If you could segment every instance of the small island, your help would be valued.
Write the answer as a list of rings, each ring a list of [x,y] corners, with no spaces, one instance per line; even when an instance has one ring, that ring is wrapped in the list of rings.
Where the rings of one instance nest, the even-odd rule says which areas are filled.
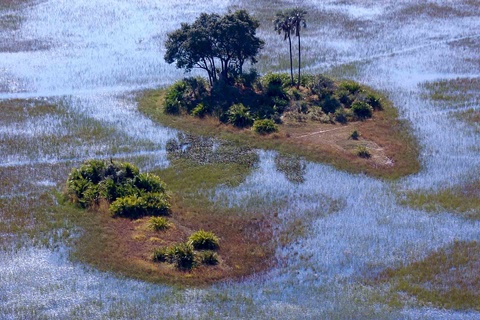
[[[330,164],[339,169],[354,173],[363,173],[376,177],[394,179],[418,172],[420,166],[418,160],[418,148],[407,124],[398,119],[398,113],[388,98],[373,89],[351,80],[336,80],[323,75],[302,74],[300,32],[305,25],[305,12],[299,8],[277,13],[273,29],[289,40],[290,73],[269,73],[261,76],[253,69],[244,73],[244,64],[249,60],[251,65],[257,62],[256,57],[265,43],[255,35],[259,23],[244,10],[222,16],[204,13],[192,24],[182,24],[181,28],[169,34],[165,44],[166,48],[165,60],[188,72],[195,68],[207,71],[208,78],[190,77],[178,81],[169,87],[145,92],[139,103],[139,109],[153,119],[165,125],[198,135],[213,136],[258,148],[273,149],[285,154],[294,154],[308,160]],[[298,38],[298,74],[294,78],[291,37]]]

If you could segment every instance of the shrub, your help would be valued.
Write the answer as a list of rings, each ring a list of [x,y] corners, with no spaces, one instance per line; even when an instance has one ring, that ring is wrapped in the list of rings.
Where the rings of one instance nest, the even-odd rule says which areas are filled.
[[[360,119],[364,119],[372,117],[373,111],[372,107],[368,104],[365,102],[359,101],[355,101],[352,105],[352,110],[355,116],[356,116]]]
[[[312,84],[311,90],[315,93],[320,95],[325,93],[332,92],[335,86],[334,81],[331,79],[325,76],[321,75],[317,75],[314,80]]]
[[[354,140],[358,140],[358,139],[360,135],[356,129],[350,134],[350,138]]]
[[[342,89],[338,89],[335,94],[339,102],[341,102],[344,106],[348,108],[351,107],[352,101],[353,103],[354,98],[350,93],[348,90]]]
[[[147,193],[164,193],[166,189],[164,182],[157,176],[153,174],[143,173],[142,174],[138,174],[133,181],[134,186],[139,189]]]
[[[372,93],[368,93],[365,98],[365,102],[369,104],[374,110],[382,110],[383,108],[381,102],[381,98],[376,94]]]
[[[345,110],[342,108],[338,109],[337,109],[334,114],[335,120],[336,121],[343,124],[347,123],[348,120],[347,117]]]
[[[207,108],[203,103],[199,103],[191,112],[191,115],[195,117],[203,118],[207,113]]]
[[[253,88],[254,84],[258,82],[259,76],[259,75],[255,68],[254,70],[252,67],[248,73],[244,73],[238,76],[236,80],[238,82],[236,83],[242,84],[247,88]]]
[[[323,98],[323,100],[321,104],[322,111],[325,113],[333,113],[340,107],[340,103],[339,102],[335,97],[328,94]]]
[[[164,108],[164,112],[170,114],[178,114],[182,108],[182,105],[184,97],[183,97],[186,90],[186,84],[184,80],[180,80],[175,82],[172,86],[168,88],[165,95]]]
[[[268,134],[279,131],[278,130],[278,128],[274,121],[270,119],[265,119],[261,120],[255,120],[254,124],[253,125],[253,129],[256,133],[263,134]]]
[[[189,243],[180,243],[169,247],[166,251],[167,259],[171,262],[175,264],[178,269],[183,270],[188,270],[192,269],[195,265],[195,254],[193,246]]]
[[[361,89],[361,88],[360,84],[354,81],[348,80],[341,82],[339,86],[342,90],[343,89],[347,90],[350,94],[354,95],[360,91]]]
[[[237,127],[244,127],[251,126],[254,121],[254,119],[250,114],[249,109],[242,104],[241,103],[239,104],[235,104],[230,107],[228,113],[228,117],[229,123],[230,123]]]
[[[189,238],[189,242],[193,247],[194,248],[198,250],[215,250],[219,248],[219,240],[217,236],[212,232],[208,232],[203,230],[199,230],[191,235]]]
[[[210,251],[205,251],[200,254],[200,260],[202,264],[209,265],[214,265],[218,264],[218,257],[217,253],[214,252],[209,250]]]
[[[261,82],[264,87],[268,89],[269,88],[277,87],[286,88],[290,86],[291,84],[291,80],[289,74],[285,73],[267,73],[262,77]]]
[[[168,248],[162,247],[158,247],[160,248],[155,248],[152,255],[152,260],[155,262],[165,262],[169,261],[168,250]]]
[[[119,198],[110,204],[110,212],[112,216],[125,217],[135,219],[144,216],[151,215],[155,216],[164,215],[168,215],[170,212],[170,205],[165,194],[155,193],[147,193],[139,197],[136,195]]]
[[[356,152],[357,156],[361,157],[362,158],[370,158],[371,155],[367,148],[364,146],[358,146]]]
[[[152,230],[157,231],[162,231],[167,229],[171,227],[171,225],[169,221],[164,217],[151,217],[149,220],[149,226]]]

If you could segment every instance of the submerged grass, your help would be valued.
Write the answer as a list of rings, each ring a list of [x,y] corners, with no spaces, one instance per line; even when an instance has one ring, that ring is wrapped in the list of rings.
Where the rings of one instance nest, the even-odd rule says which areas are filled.
[[[480,267],[480,244],[476,242],[455,241],[452,245],[440,249],[421,260],[398,268],[388,269],[380,274],[376,279],[377,283],[387,283],[391,285],[390,294],[388,298],[390,304],[397,307],[406,301],[404,294],[415,297],[420,303],[428,305],[432,304],[438,307],[462,310],[471,309],[479,311],[480,289],[480,275],[478,271]]]

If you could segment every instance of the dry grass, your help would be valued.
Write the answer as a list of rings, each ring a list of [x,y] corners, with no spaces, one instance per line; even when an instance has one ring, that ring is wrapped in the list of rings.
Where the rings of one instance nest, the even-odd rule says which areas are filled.
[[[475,241],[471,242],[455,241],[453,245],[440,249],[421,260],[395,269],[388,269],[380,274],[376,280],[379,284],[387,282],[392,285],[390,301],[396,303],[403,300],[399,293],[406,293],[417,298],[421,302],[425,304],[432,304],[439,307],[465,310],[469,309],[480,310],[478,302],[480,298],[480,275],[478,271],[480,267],[480,244]]]

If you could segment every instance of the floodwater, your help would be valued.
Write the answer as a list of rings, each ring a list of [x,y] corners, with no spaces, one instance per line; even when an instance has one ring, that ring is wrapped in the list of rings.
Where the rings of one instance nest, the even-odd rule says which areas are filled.
[[[280,228],[301,220],[308,221],[306,233],[277,251],[278,267],[240,282],[224,283],[201,289],[181,289],[135,281],[100,272],[68,260],[68,251],[31,247],[0,251],[0,318],[117,318],[121,319],[182,318],[276,318],[280,319],[357,318],[425,318],[474,319],[480,317],[479,313],[443,310],[427,307],[392,308],[370,301],[371,297],[385,295],[385,289],[372,288],[360,283],[363,275],[405,262],[412,261],[456,240],[480,240],[480,224],[445,212],[434,215],[400,205],[397,201],[397,192],[452,186],[480,177],[479,135],[453,116],[422,95],[421,82],[448,78],[480,76],[479,46],[480,6],[474,1],[432,1],[418,5],[416,1],[353,1],[351,5],[341,1],[304,1],[311,16],[323,18],[310,20],[303,39],[306,68],[311,72],[336,72],[363,82],[386,93],[399,109],[401,117],[409,121],[421,147],[422,172],[395,182],[385,182],[364,176],[344,173],[325,165],[303,162],[302,178],[294,181],[276,168],[276,153],[259,150],[259,163],[243,183],[235,188],[221,187],[212,195],[213,200],[232,206],[256,206],[267,213],[272,204],[280,201],[287,204],[279,208]],[[163,61],[163,44],[166,33],[177,28],[181,22],[191,21],[201,12],[225,12],[234,4],[227,1],[124,1],[120,0],[78,1],[31,1],[15,9],[0,11],[0,18],[19,17],[19,23],[0,30],[0,100],[27,99],[36,103],[42,101],[61,105],[60,110],[26,119],[0,122],[1,154],[0,175],[8,175],[10,171],[31,168],[40,170],[32,183],[38,188],[48,188],[65,180],[50,166],[81,161],[90,157],[142,158],[141,167],[147,170],[169,166],[165,148],[167,141],[177,136],[177,131],[155,124],[136,110],[135,91],[166,85],[182,77],[184,73]],[[268,25],[259,32],[268,43],[259,65],[259,70],[277,66],[275,48],[286,46]],[[245,0],[239,6],[257,12],[266,24],[272,20],[254,2]],[[331,200],[339,205],[337,210],[327,215],[324,208]],[[92,137],[82,131],[82,127],[98,129],[98,136]],[[475,110],[479,109],[478,100],[463,107]],[[9,141],[21,141],[21,147],[10,146]],[[2,196],[14,196],[1,186]],[[74,137],[82,134],[86,139],[77,142]],[[31,143],[33,136],[43,143]]]

